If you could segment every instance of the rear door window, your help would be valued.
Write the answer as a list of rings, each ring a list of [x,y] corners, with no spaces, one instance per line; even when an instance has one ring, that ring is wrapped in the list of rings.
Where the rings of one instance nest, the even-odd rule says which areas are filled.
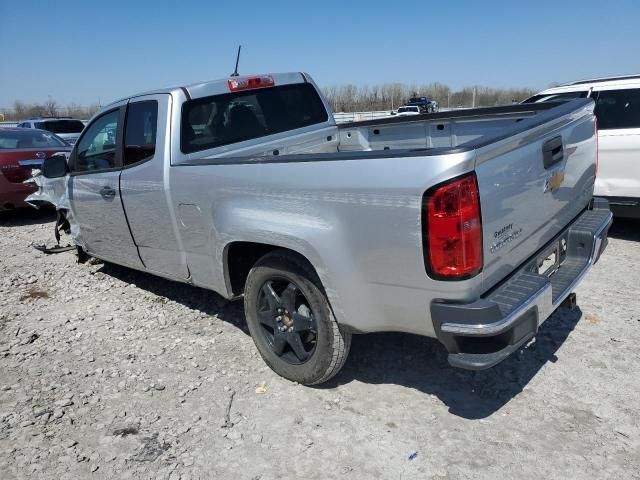
[[[276,87],[271,87],[218,95],[185,102],[182,109],[181,142],[181,149],[183,153],[195,152],[309,126],[328,121],[328,115],[317,92],[311,84],[295,84]]]
[[[148,100],[129,104],[125,126],[125,139],[124,166],[135,164],[152,158],[155,153],[157,126],[158,102],[154,100]]]
[[[598,126],[600,130],[615,129],[640,128],[640,89],[625,89],[619,90],[599,91],[596,103],[595,112],[598,122]]]
[[[64,142],[54,135],[47,132],[11,130],[0,130],[0,150],[9,149],[49,148],[68,147]]]

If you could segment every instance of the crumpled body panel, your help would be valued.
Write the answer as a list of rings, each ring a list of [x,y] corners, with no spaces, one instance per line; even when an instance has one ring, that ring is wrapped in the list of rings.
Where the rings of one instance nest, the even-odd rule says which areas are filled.
[[[28,181],[34,183],[38,186],[38,190],[27,197],[25,201],[36,208],[46,203],[53,204],[58,211],[62,212],[69,223],[70,227],[70,234],[75,244],[84,248],[84,244],[78,223],[75,221],[69,199],[68,191],[69,177],[65,176],[60,178],[47,178],[43,176],[40,170],[34,170],[34,176]]]

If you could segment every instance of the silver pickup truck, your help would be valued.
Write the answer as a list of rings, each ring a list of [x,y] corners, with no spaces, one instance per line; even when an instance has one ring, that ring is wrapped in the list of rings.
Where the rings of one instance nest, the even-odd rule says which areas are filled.
[[[58,155],[45,160],[42,168],[45,179],[40,195],[47,192],[64,216],[79,251],[104,260],[212,290],[229,299],[243,297],[248,328],[264,361],[278,374],[304,384],[319,384],[335,375],[347,359],[352,333],[402,331],[436,338],[447,348],[450,365],[479,370],[497,364],[530,340],[555,309],[573,299],[572,290],[604,250],[612,217],[606,201],[592,198],[596,168],[594,104],[590,99],[467,110],[337,125],[318,88],[306,73],[286,73],[232,78],[135,95],[105,107],[90,121],[67,159]]]

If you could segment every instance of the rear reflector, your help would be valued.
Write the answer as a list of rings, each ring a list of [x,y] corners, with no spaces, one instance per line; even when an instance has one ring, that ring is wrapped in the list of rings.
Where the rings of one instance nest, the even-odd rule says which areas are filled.
[[[236,77],[230,78],[227,80],[230,91],[234,92],[237,91],[270,87],[274,86],[275,84],[273,77],[269,75],[260,75],[262,76],[248,77]]]
[[[424,203],[423,235],[425,248],[425,264],[429,275],[435,279],[456,280],[469,278],[480,272],[483,266],[482,237],[482,230],[479,195],[476,177],[474,173],[436,187],[426,193]]]

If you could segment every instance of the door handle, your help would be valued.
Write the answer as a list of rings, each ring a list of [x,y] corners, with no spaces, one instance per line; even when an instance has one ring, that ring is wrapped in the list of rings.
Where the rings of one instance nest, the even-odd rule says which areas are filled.
[[[542,147],[543,158],[544,168],[547,169],[563,160],[564,156],[563,145],[561,136],[557,136],[545,142]]]
[[[115,197],[116,193],[116,192],[112,187],[108,186],[104,186],[99,192],[102,197],[106,198],[110,198]]]

